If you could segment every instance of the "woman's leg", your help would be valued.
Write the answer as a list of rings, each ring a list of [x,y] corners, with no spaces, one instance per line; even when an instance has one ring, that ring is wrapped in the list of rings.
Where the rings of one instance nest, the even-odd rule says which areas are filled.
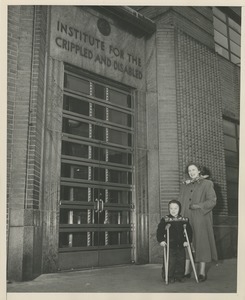
[[[205,273],[206,263],[204,262],[200,262],[200,268],[199,273],[200,275],[204,275],[205,277]]]
[[[190,259],[186,259],[185,262],[185,275],[192,273],[191,272],[191,264]]]
[[[206,263],[204,262],[200,262],[199,265],[200,267],[199,274],[198,278],[199,282],[202,282],[206,280],[207,278],[205,272]]]

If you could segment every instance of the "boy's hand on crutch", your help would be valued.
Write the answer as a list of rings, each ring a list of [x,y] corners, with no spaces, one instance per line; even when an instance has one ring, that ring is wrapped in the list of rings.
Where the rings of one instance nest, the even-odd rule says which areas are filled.
[[[184,242],[183,245],[185,247],[189,246],[188,245],[188,242]]]
[[[160,244],[160,246],[165,247],[167,246],[167,243],[164,241],[163,240]]]

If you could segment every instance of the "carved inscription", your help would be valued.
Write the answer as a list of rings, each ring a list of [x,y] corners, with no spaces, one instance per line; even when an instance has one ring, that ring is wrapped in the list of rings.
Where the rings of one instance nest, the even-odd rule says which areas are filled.
[[[141,58],[132,54],[125,50],[101,40],[96,37],[89,34],[78,29],[63,23],[61,21],[57,21],[57,28],[58,36],[56,36],[55,41],[56,46],[62,49],[75,55],[78,55],[87,60],[94,61],[94,63],[103,65],[108,68],[112,68],[117,71],[128,75],[137,79],[142,79],[142,63]],[[72,41],[69,39],[72,38]]]

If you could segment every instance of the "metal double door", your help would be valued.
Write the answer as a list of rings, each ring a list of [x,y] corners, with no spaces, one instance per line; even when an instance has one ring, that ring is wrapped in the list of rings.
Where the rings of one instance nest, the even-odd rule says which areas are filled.
[[[133,218],[134,210],[132,198],[133,178],[133,101],[129,92],[112,87],[105,83],[99,83],[86,77],[66,71],[64,81],[63,112],[61,159],[61,176],[59,222],[59,269],[73,269],[130,263],[133,259]]]
[[[91,196],[91,201],[86,202],[73,200],[73,201],[62,200],[60,204],[60,223],[59,254],[59,269],[76,269],[92,267],[113,265],[131,263],[133,254],[132,241],[132,218],[133,208],[132,204],[126,203],[131,192],[126,190],[111,189],[99,188],[90,186],[81,188]],[[121,203],[109,202],[108,200],[120,199]],[[70,192],[74,194],[74,189],[78,192],[76,187],[69,188]]]

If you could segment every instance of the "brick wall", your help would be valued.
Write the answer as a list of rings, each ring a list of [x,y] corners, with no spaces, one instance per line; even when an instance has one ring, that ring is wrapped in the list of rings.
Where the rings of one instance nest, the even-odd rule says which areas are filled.
[[[179,176],[178,153],[177,121],[176,90],[176,81],[175,52],[175,33],[174,28],[170,26],[158,30],[156,35],[157,51],[157,74],[158,96],[158,109],[159,131],[159,159],[160,181],[160,204],[162,215],[165,215],[168,211],[168,207],[167,205],[170,200],[177,198],[179,190]]]
[[[46,36],[46,8],[37,5],[34,10],[34,15],[33,47],[31,70],[32,74],[30,90],[30,108],[29,106],[30,114],[29,119],[28,154],[27,171],[28,169],[26,188],[26,207],[35,209],[39,208],[40,194],[41,168],[42,142],[43,127],[44,103],[44,86],[45,58]]]
[[[222,107],[221,88],[219,80],[220,74],[216,55],[208,48],[185,34],[179,31],[177,37],[177,50],[176,54],[177,68],[177,88],[178,122],[179,144],[181,148],[179,154],[180,170],[184,170],[188,161],[195,161],[200,163],[207,167],[211,172],[211,176],[215,184],[218,200],[215,213],[227,215],[227,201],[225,177],[225,170],[222,117]]]
[[[20,280],[27,279],[35,274],[40,274],[41,264],[41,235],[39,203],[40,199],[41,166],[43,121],[44,77],[45,63],[46,27],[46,8],[41,6],[9,6],[8,11],[8,130],[7,134],[8,142],[7,186],[8,222],[8,278],[16,280]]]
[[[10,73],[14,65],[16,67],[12,73],[14,76],[13,87],[8,86],[8,107],[9,109],[8,120],[12,120],[12,124],[8,124],[8,149],[11,160],[8,165],[8,203],[9,207],[8,250],[8,278],[17,280],[22,279],[23,269],[23,258],[24,226],[24,214],[26,186],[27,154],[27,143],[29,115],[31,60],[32,55],[33,11],[32,7],[9,6],[9,23],[12,23],[8,33],[8,55],[15,46],[15,56],[8,56],[8,73]]]
[[[18,45],[19,30],[20,10],[20,6],[9,6],[8,17],[8,58],[7,81],[8,98],[7,107],[7,230],[8,232],[9,214],[9,205],[8,200],[10,196],[11,168],[13,145],[14,114],[15,108],[16,91],[17,69]]]

